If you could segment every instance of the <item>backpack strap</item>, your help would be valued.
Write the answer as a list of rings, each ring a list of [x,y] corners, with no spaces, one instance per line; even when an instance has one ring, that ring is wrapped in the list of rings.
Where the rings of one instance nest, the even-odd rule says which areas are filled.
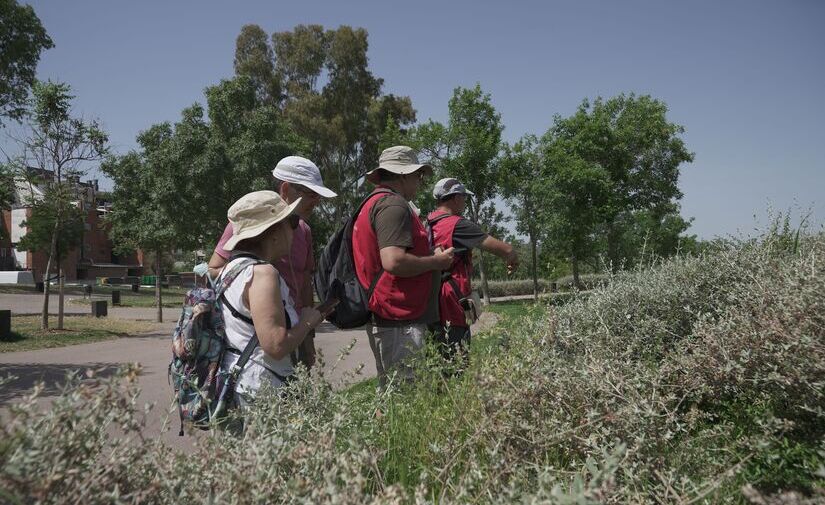
[[[219,276],[219,281],[215,290],[216,292],[216,299],[221,298],[225,291],[240,274],[250,265],[266,264],[268,263],[250,254],[246,254],[244,253],[230,258],[230,262],[238,258],[247,258],[246,261],[240,262],[227,271],[226,273]],[[235,312],[233,309],[233,316]]]
[[[459,299],[466,298],[467,295],[463,295],[457,283],[449,271],[445,271],[442,273],[441,280],[442,284],[446,282],[450,284]]]
[[[452,216],[452,214],[446,213],[438,216],[432,219],[427,218],[427,231],[429,243],[431,248],[434,247],[434,234],[433,225],[438,222],[448,217]]]

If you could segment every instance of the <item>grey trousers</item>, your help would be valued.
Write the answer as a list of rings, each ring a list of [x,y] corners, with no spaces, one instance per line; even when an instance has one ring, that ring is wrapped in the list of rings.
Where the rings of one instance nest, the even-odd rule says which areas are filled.
[[[411,363],[412,358],[423,349],[426,330],[426,325],[417,323],[395,326],[376,326],[371,323],[366,326],[369,343],[375,358],[379,386],[383,388],[386,384],[390,375],[395,374],[397,378],[403,381],[411,381],[414,377],[414,372]]]

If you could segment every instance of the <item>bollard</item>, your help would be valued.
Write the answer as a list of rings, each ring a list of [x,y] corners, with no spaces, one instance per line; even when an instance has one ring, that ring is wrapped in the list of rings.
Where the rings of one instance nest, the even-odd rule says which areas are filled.
[[[93,317],[107,317],[107,301],[103,300],[93,300],[91,303],[91,313]]]
[[[120,290],[113,290],[111,293],[112,305],[115,306],[119,306],[121,303],[121,295]]]
[[[132,292],[139,292],[139,284],[132,284],[131,287]]]
[[[10,338],[11,336],[11,310],[0,310],[0,340]]]

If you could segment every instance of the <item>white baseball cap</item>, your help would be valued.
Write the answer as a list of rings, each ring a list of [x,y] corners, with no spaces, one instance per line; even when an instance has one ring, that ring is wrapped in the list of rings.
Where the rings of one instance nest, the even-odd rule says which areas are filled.
[[[474,196],[474,193],[466,189],[466,187],[458,180],[454,178],[443,178],[436,183],[433,190],[433,195],[438,201],[449,196],[457,194]]]
[[[272,173],[273,176],[278,180],[301,185],[306,187],[323,197],[330,198],[338,196],[336,193],[324,186],[320,172],[317,166],[311,160],[298,156],[287,156],[279,161]]]

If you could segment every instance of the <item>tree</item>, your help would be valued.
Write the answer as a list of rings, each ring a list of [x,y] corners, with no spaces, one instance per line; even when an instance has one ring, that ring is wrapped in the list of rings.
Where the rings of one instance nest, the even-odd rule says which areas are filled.
[[[37,169],[35,174],[47,188],[53,188],[52,197],[64,199],[54,203],[56,211],[44,280],[44,296],[41,325],[43,329],[48,329],[50,284],[49,277],[57,254],[57,243],[65,224],[63,210],[68,208],[69,201],[77,198],[73,191],[74,185],[85,171],[88,163],[100,160],[108,153],[108,137],[96,121],[89,121],[71,116],[71,102],[74,97],[70,93],[69,84],[49,82],[36,82],[33,88],[33,102],[32,121],[24,138],[14,138],[21,150],[20,155],[11,162],[16,173],[26,176],[32,176],[32,168]],[[63,305],[63,271],[58,269],[60,283],[59,324],[62,323]]]
[[[628,264],[635,264],[649,257],[667,257],[682,252],[690,252],[695,250],[696,239],[695,235],[683,235],[690,226],[690,221],[685,219],[680,215],[678,204],[671,203],[651,209],[636,211],[622,214],[615,225],[621,232],[618,255]]]
[[[174,188],[170,176],[172,172],[164,160],[172,133],[170,124],[160,124],[153,127],[137,136],[143,153],[133,151],[123,156],[109,158],[101,166],[101,170],[112,179],[115,185],[112,195],[112,208],[105,218],[111,226],[110,235],[118,250],[123,251],[137,248],[155,253],[157,322],[163,321],[161,284],[162,272],[161,265],[163,253],[175,248],[181,235],[174,219],[175,213],[171,211],[170,204],[183,200],[173,194]]]
[[[188,190],[195,200],[211,202],[208,206],[199,205],[192,208],[193,214],[187,227],[196,247],[213,242],[225,225],[227,209],[240,197],[251,191],[272,188],[272,170],[284,156],[305,153],[308,149],[307,143],[295,133],[281,111],[276,107],[263,102],[256,97],[254,82],[243,76],[206,88],[208,123],[203,118],[203,110],[200,106],[184,112],[184,120],[175,126],[175,143],[178,160],[176,167],[179,176],[188,180]]]
[[[15,200],[15,184],[13,171],[6,164],[0,164],[0,210],[9,209]],[[0,224],[0,240],[7,238],[8,232],[2,222]]]
[[[164,255],[178,248],[189,250],[203,248],[214,243],[226,223],[226,210],[241,196],[251,191],[271,188],[271,171],[280,158],[304,150],[304,145],[288,126],[278,108],[265,103],[254,80],[248,76],[240,76],[205,89],[207,111],[199,103],[184,109],[177,124],[163,123],[152,126],[138,136],[139,149],[119,158],[110,158],[101,168],[116,182],[109,219],[112,224],[112,237],[121,249],[139,248],[154,254],[156,272],[162,272]],[[162,320],[160,278],[159,273],[156,289],[158,320]]]
[[[600,166],[582,159],[574,154],[568,145],[569,141],[555,137],[552,129],[541,139],[541,156],[543,177],[537,181],[542,198],[542,205],[536,209],[536,218],[545,228],[545,234],[553,239],[544,243],[551,243],[554,250],[570,259],[574,285],[577,289],[581,289],[580,274],[581,263],[596,255],[597,232],[605,214],[609,199],[611,183],[608,173]]]
[[[533,282],[533,289],[534,299],[538,300],[538,243],[542,230],[546,229],[539,217],[545,217],[539,210],[543,204],[544,198],[542,181],[544,177],[541,156],[538,139],[533,135],[526,135],[516,142],[512,147],[505,145],[500,173],[503,192],[509,201],[515,218],[518,232],[527,236],[530,250],[531,264],[531,275]]]
[[[274,53],[267,35],[258,25],[249,24],[242,27],[241,31],[236,40],[236,47],[234,63],[234,68],[236,75],[250,77],[255,88],[257,96],[261,102],[271,105],[277,105],[282,99],[281,81],[275,70]]]
[[[54,45],[31,6],[18,4],[17,0],[0,0],[0,127],[3,123],[2,118],[7,117],[20,122],[27,112],[27,99],[34,84],[36,67],[42,51],[54,47]]]
[[[586,99],[571,117],[563,119],[557,117],[552,128],[554,138],[565,141],[560,145],[582,161],[600,166],[609,178],[609,200],[602,209],[603,231],[607,247],[607,257],[614,270],[619,268],[626,258],[622,254],[623,221],[627,222],[629,214],[646,211],[662,217],[682,195],[677,186],[680,164],[693,161],[693,154],[688,151],[679,135],[684,132],[684,127],[667,121],[667,104],[647,95],[622,94],[606,100],[598,98],[591,103]]]
[[[81,244],[85,226],[85,215],[82,205],[78,200],[78,196],[71,185],[67,183],[47,185],[42,198],[32,203],[30,216],[22,225],[29,229],[17,245],[17,250],[30,251],[45,251],[50,249],[54,239],[53,259],[57,264],[60,275],[58,329],[63,329],[64,278],[62,265],[68,254]]]
[[[275,58],[275,73],[282,87],[280,107],[296,134],[306,140],[306,150],[301,153],[315,161],[322,173],[326,185],[339,194],[338,198],[322,201],[313,216],[313,234],[321,243],[355,207],[363,195],[362,183],[365,172],[374,168],[380,152],[379,145],[389,117],[401,128],[415,121],[415,113],[410,98],[382,94],[383,81],[372,74],[368,67],[368,35],[366,30],[343,26],[333,30],[326,30],[321,25],[299,25],[292,30],[273,34],[272,42]]]
[[[436,168],[437,177],[454,177],[462,181],[469,190],[475,193],[468,208],[471,220],[488,228],[504,220],[504,216],[495,210],[492,199],[497,194],[500,166],[498,157],[500,150],[503,127],[500,116],[493,106],[489,94],[485,94],[478,83],[474,88],[456,88],[448,104],[449,117],[447,126],[431,120],[412,130],[410,134],[413,146],[421,152],[424,158]],[[484,252],[479,253],[479,271],[484,299],[489,304],[489,291],[484,266]]]

